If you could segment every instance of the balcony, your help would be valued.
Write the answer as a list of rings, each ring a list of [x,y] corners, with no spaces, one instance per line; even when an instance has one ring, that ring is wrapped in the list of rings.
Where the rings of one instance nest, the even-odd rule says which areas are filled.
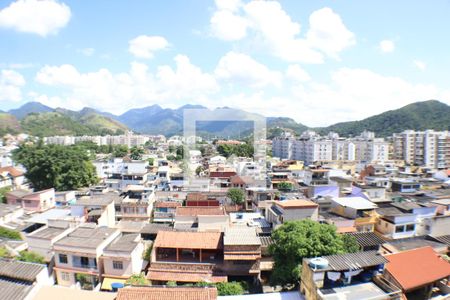
[[[73,267],[76,268],[83,269],[87,271],[98,272],[97,263],[95,258],[81,257],[73,257],[72,264]]]

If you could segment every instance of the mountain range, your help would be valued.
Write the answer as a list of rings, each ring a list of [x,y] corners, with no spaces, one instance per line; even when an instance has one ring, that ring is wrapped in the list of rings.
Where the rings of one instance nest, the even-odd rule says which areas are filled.
[[[62,108],[53,109],[38,102],[29,102],[18,108],[0,113],[0,134],[23,132],[38,136],[65,135],[93,135],[118,134],[130,129],[136,132],[148,134],[163,134],[167,136],[175,134],[182,134],[183,120],[183,110],[190,108],[202,109],[206,107],[198,105],[185,105],[176,109],[164,108],[158,105],[132,109],[120,115],[103,112],[90,108],[84,108],[79,111],[75,111]],[[450,130],[450,106],[436,100],[427,100],[429,101],[416,102],[395,110],[391,110],[362,120],[334,124],[327,127],[312,128],[285,117],[267,117],[268,134],[269,138],[279,135],[282,131],[289,130],[298,134],[310,128],[323,134],[333,131],[343,136],[356,135],[365,130],[373,131],[379,136],[387,136],[407,129],[422,130],[426,129],[445,130]],[[243,137],[251,133],[252,126],[251,122],[221,121],[223,122],[198,122],[197,127],[198,133],[204,135],[228,137]],[[234,114],[248,114],[247,112],[234,108]]]

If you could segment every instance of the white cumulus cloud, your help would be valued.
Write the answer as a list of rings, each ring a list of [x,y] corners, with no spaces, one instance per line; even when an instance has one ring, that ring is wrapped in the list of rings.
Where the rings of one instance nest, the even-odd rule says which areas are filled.
[[[22,100],[22,95],[21,88],[26,84],[25,78],[21,74],[16,71],[12,70],[1,70],[0,75],[0,101],[12,101],[16,102]]]
[[[247,85],[253,87],[260,88],[266,86],[272,85],[277,87],[281,87],[282,75],[279,71],[272,71],[265,65],[258,62],[251,57],[245,54],[230,51],[220,59],[218,64],[215,70],[215,74],[218,79],[238,84]]]
[[[414,60],[413,63],[419,70],[423,71],[425,70],[427,66],[425,62],[418,60]]]
[[[44,37],[50,34],[56,34],[61,29],[67,25],[71,17],[71,10],[66,4],[58,2],[57,0],[17,0],[5,8],[0,11],[0,27],[13,29],[20,32],[33,33]]]
[[[165,49],[169,47],[169,43],[164,37],[160,36],[153,36],[141,35],[129,41],[129,52],[138,58],[143,58],[147,59],[149,58],[153,58],[154,52]]]
[[[216,10],[211,17],[210,24],[212,35],[225,41],[238,41],[247,37],[252,38],[254,42],[261,43],[273,55],[283,60],[291,62],[314,63],[323,63],[325,55],[337,59],[340,52],[356,43],[354,34],[345,26],[340,16],[331,9],[326,7],[313,12],[310,16],[309,23],[309,29],[302,35],[300,23],[293,20],[277,1],[254,1],[244,4],[236,1],[228,6],[216,0]]]

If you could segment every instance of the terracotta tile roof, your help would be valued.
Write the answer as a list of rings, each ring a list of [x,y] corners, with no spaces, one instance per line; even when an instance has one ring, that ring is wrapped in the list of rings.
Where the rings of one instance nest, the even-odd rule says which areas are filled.
[[[289,200],[279,201],[275,201],[276,205],[277,205],[285,209],[296,208],[311,208],[318,207],[318,204],[315,203],[309,200],[303,199],[300,199],[296,200]]]
[[[211,282],[215,283],[222,282],[227,282],[227,276],[215,276],[210,273],[205,273],[184,271],[176,270],[177,271],[164,270],[160,271],[154,270],[150,270],[147,275],[147,279],[155,281],[166,281],[189,282]]]
[[[1,167],[0,169],[0,173],[7,172],[13,177],[18,177],[23,175],[23,172],[11,166],[6,166],[8,167]]]
[[[156,239],[154,243],[154,247],[171,248],[178,248],[201,249],[218,249],[222,247],[222,237],[220,232],[187,232],[163,231],[159,231],[157,235]]]
[[[389,261],[386,265],[386,269],[395,279],[405,291],[431,283],[446,277],[450,276],[450,264],[439,257],[437,253],[430,247],[425,247],[417,249],[410,250],[388,255],[386,257]]]
[[[209,215],[225,215],[226,213],[223,207],[215,207],[200,206],[196,207],[177,207],[176,212],[176,216],[190,216]]]
[[[180,202],[172,201],[162,201],[160,202],[155,202],[155,207],[158,208],[173,208],[180,207],[182,204]]]
[[[213,300],[217,299],[217,289],[214,287],[177,287],[155,286],[150,287],[130,287],[119,289],[116,300]]]
[[[235,175],[230,178],[230,182],[233,184],[240,185],[250,184],[254,183],[254,179],[250,176],[243,176]]]
[[[337,227],[336,232],[339,233],[353,233],[357,232],[357,230],[354,226],[351,226],[347,227]]]

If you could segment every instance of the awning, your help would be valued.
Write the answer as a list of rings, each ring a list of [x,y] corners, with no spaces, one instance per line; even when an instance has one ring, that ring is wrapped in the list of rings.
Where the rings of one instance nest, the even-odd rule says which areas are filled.
[[[103,280],[101,287],[102,290],[112,290],[111,284],[116,283],[120,283],[125,284],[126,280],[124,279],[111,278],[105,277]]]

